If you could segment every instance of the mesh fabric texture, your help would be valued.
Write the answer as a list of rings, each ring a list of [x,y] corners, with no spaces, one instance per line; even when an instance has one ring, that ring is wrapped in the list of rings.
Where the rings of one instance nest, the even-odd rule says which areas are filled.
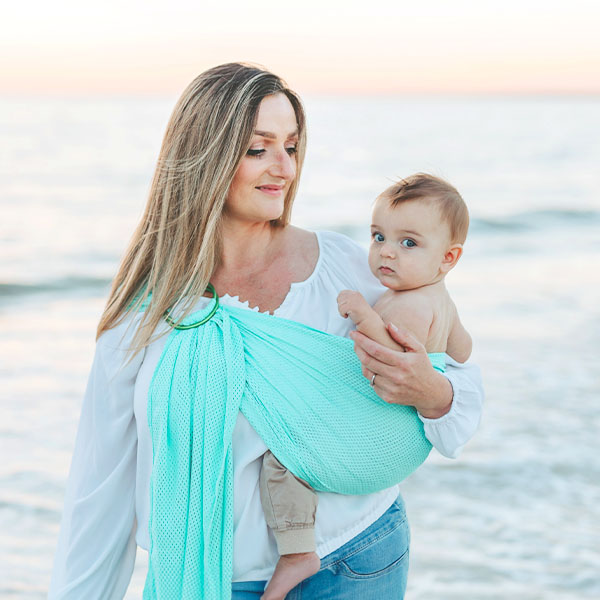
[[[232,433],[240,410],[281,463],[317,490],[349,494],[366,494],[385,489],[403,480],[425,460],[431,448],[414,408],[384,403],[375,393],[363,375],[351,340],[316,330],[296,322],[244,309],[221,306],[211,320],[199,327],[171,332],[151,381],[148,404],[148,418],[153,448],[153,464],[150,485],[150,552],[144,599],[177,600],[186,599],[227,600],[231,598],[233,526],[233,492]],[[187,317],[183,325],[202,319],[211,307]]]

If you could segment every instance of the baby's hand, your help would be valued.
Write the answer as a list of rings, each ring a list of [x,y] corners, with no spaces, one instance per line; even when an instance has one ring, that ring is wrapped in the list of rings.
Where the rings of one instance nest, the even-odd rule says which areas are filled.
[[[350,315],[355,320],[354,318],[359,311],[363,308],[370,308],[370,307],[360,292],[349,290],[344,290],[338,295],[337,299],[339,312],[342,317],[346,318]]]

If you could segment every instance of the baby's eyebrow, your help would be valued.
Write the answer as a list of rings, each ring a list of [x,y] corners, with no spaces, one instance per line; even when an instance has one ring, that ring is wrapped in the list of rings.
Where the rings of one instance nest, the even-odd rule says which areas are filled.
[[[410,230],[404,230],[400,229],[402,230],[397,230],[393,232],[396,235],[409,235],[420,238],[424,237],[418,232]],[[372,224],[370,229],[381,229],[381,226],[376,224]]]

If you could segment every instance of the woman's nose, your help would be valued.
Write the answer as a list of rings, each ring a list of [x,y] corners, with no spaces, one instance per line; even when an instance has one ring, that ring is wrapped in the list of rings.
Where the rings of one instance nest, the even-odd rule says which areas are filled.
[[[290,155],[287,151],[278,152],[271,168],[272,173],[275,175],[290,181],[294,179],[296,175],[296,162],[295,155]]]

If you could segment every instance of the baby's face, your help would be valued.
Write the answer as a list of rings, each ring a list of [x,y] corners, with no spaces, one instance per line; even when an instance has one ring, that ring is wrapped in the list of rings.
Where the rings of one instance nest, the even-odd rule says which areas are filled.
[[[447,250],[451,246],[449,226],[442,221],[437,207],[428,201],[414,200],[403,202],[392,208],[389,199],[380,196],[375,205],[371,230],[371,243],[369,255],[369,264],[372,271],[385,287],[395,290],[406,290],[418,288],[440,281],[445,273],[440,269]]]

